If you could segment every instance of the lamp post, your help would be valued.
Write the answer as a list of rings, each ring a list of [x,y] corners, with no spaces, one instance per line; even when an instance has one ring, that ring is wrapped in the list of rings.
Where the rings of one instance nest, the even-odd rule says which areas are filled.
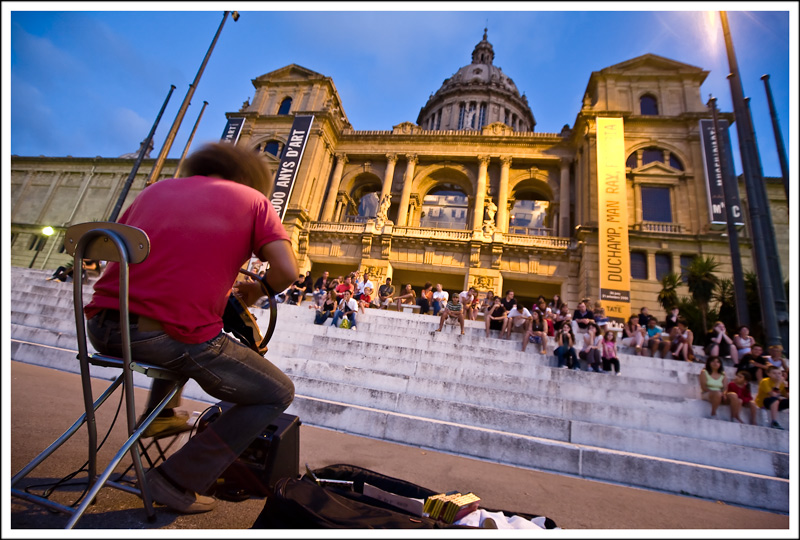
[[[789,340],[789,326],[787,306],[783,288],[782,275],[773,225],[769,212],[762,171],[749,109],[745,101],[743,87],[729,28],[726,12],[720,10],[720,15],[730,71],[728,76],[731,92],[748,203],[748,209],[753,240],[753,257],[757,275],[763,326],[766,337],[767,345],[782,344],[784,349],[788,354]]]
[[[772,93],[769,81],[770,75],[764,74],[761,78],[764,82],[770,113],[779,160],[786,197],[788,203],[789,197],[789,172],[787,156],[782,137]]]
[[[732,213],[736,202],[736,195],[738,189],[735,183],[735,176],[732,171],[728,170],[728,161],[723,154],[728,145],[722,145],[715,97],[710,97],[708,105],[712,113],[713,124],[717,146],[719,164],[721,169],[723,194],[726,211],[726,219],[733,277],[735,306],[737,326],[750,326],[749,315],[747,310],[745,286],[736,224],[736,216]]]
[[[179,174],[182,165],[184,161],[187,154],[196,131],[205,109],[208,104],[208,101],[203,101],[203,105],[194,126],[192,131],[186,144],[183,152],[176,168],[173,178],[177,178]]]
[[[227,18],[229,11],[225,11],[221,22],[194,80],[191,84],[172,126],[162,147],[148,179],[146,185],[150,185],[158,180],[158,178],[184,116],[215,45]],[[233,21],[237,21],[239,17],[239,13],[235,10],[232,14]]]
[[[29,263],[29,268],[33,268],[35,262],[37,257],[43,246],[43,244],[46,243],[46,239],[44,243],[41,238],[37,239],[36,251],[33,258],[30,264]],[[54,230],[51,226],[47,226],[42,229],[42,235],[43,233],[47,239],[54,234]]]
[[[115,222],[118,217],[125,200],[143,159],[149,147],[157,127],[173,91],[176,88],[175,85],[170,85],[170,89],[166,98],[147,137],[143,142],[136,160],[130,173],[123,187],[116,203],[107,221]]]

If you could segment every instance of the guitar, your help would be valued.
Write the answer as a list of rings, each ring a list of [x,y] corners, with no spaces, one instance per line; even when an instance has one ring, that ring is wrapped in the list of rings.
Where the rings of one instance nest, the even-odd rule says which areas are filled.
[[[253,315],[246,304],[232,292],[229,297],[223,316],[224,331],[231,333],[244,344],[263,356],[268,350],[267,344],[273,335],[277,317],[277,304],[274,297],[276,293],[269,286],[266,281],[256,274],[244,269],[240,269],[240,273],[247,275],[259,282],[265,295],[269,297],[270,317],[266,334],[262,335],[261,331]]]

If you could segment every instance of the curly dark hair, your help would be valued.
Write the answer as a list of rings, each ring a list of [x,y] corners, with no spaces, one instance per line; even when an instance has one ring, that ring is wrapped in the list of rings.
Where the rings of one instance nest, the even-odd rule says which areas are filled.
[[[217,176],[255,189],[269,198],[272,190],[272,181],[265,163],[259,155],[248,149],[225,142],[216,142],[206,144],[189,156],[181,167],[180,176],[186,177],[195,176]]]

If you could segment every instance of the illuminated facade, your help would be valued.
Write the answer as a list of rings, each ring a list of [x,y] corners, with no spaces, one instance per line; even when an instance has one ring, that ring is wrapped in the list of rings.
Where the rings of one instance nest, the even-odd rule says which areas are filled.
[[[720,274],[731,275],[728,241],[710,221],[698,122],[711,116],[701,97],[701,85],[709,72],[650,53],[592,73],[582,103],[571,128],[566,124],[560,133],[535,133],[535,118],[526,98],[494,62],[494,51],[485,34],[472,53],[472,63],[459,69],[423,106],[415,123],[403,122],[386,131],[354,130],[331,78],[294,64],[254,78],[254,99],[226,117],[245,119],[238,143],[259,151],[274,173],[295,114],[315,117],[284,221],[292,239],[302,269],[338,275],[357,268],[370,270],[380,283],[388,276],[397,284],[410,282],[417,288],[428,280],[455,291],[471,286],[499,293],[511,288],[524,299],[559,294],[573,306],[581,298],[599,299],[598,200],[596,118],[623,117],[632,310],[645,305],[660,314],[656,298],[663,273],[677,271],[695,255],[713,256],[721,263]],[[12,264],[29,265],[41,226],[106,219],[133,162],[130,158],[36,158],[12,157]],[[788,277],[788,209],[781,183],[768,180],[768,190],[784,273]],[[43,246],[38,262],[52,268],[64,260],[56,236]],[[128,204],[142,188],[153,161],[146,159],[128,197]],[[747,227],[740,232],[744,269],[753,268]],[[172,176],[176,164],[169,159],[161,176]],[[732,123],[732,113],[721,115]],[[746,206],[744,188],[739,193]],[[564,111],[565,120],[575,111]]]

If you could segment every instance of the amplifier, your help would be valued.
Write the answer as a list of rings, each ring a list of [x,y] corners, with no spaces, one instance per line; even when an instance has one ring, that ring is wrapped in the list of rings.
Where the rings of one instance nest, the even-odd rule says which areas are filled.
[[[237,501],[244,500],[252,496],[264,497],[268,495],[278,480],[285,477],[296,478],[299,474],[299,428],[301,423],[298,417],[283,412],[273,423],[269,425],[221,475],[211,490],[218,498]],[[198,433],[233,404],[226,402],[217,403],[218,409],[203,422],[203,417],[198,428]]]

